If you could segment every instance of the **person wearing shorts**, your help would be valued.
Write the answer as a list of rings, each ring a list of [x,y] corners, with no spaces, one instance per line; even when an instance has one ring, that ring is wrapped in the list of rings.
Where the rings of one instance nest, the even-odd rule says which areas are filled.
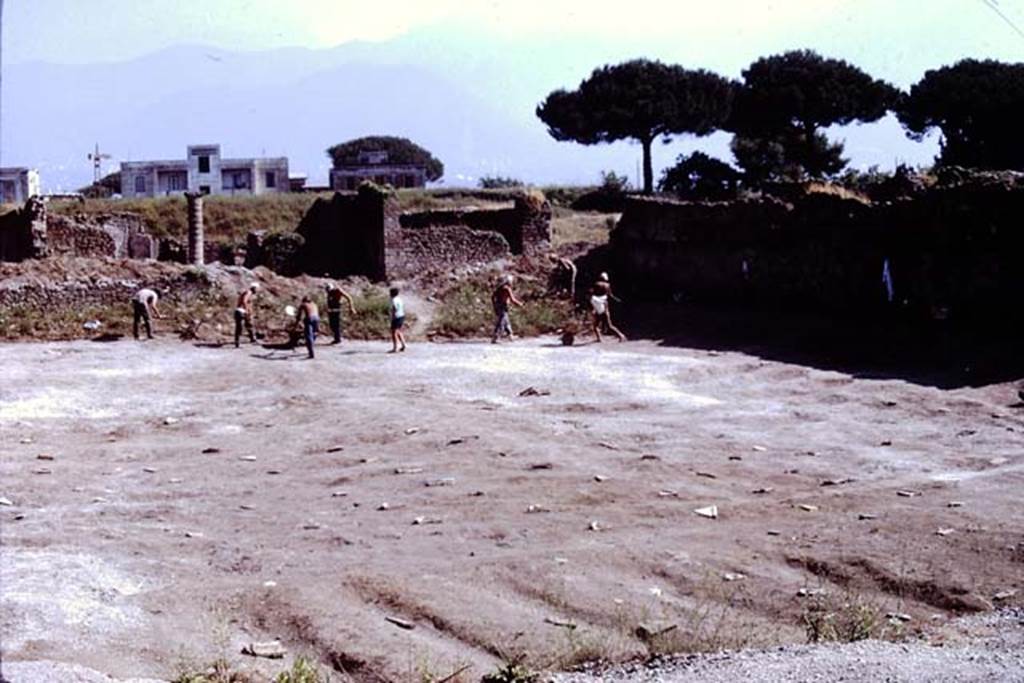
[[[597,342],[601,342],[601,326],[607,327],[608,331],[616,335],[620,342],[625,341],[626,337],[612,322],[610,314],[610,299],[619,300],[613,295],[607,273],[602,272],[597,281],[592,287],[590,300],[592,311],[592,320],[593,330]]]
[[[400,296],[400,290],[396,287],[392,287],[389,292],[390,296],[390,322],[391,338],[393,347],[390,353],[393,353],[406,350],[406,344],[403,332],[405,317],[404,303]]]

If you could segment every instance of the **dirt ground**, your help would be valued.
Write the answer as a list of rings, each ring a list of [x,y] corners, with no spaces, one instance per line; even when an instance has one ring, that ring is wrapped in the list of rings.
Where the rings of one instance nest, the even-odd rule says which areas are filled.
[[[634,342],[563,347],[543,338],[493,346],[485,343],[412,344],[405,354],[388,355],[386,343],[356,342],[318,348],[318,358],[255,346],[213,348],[167,340],[0,345],[0,513],[2,540],[0,627],[4,662],[56,661],[123,677],[167,678],[225,656],[240,667],[271,674],[302,653],[355,681],[474,679],[521,654],[531,666],[558,670],[591,658],[623,659],[676,648],[701,650],[805,641],[805,620],[822,604],[839,613],[852,604],[880,631],[935,635],[951,616],[1019,604],[1024,593],[1024,416],[1011,383],[946,390],[896,379],[869,379],[746,355]],[[278,638],[289,651],[284,661],[241,656],[243,645]],[[693,512],[716,505],[716,520]]]

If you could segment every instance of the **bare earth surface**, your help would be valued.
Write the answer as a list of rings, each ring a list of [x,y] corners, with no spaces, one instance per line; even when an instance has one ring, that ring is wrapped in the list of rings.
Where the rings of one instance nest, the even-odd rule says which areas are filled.
[[[204,348],[172,341],[0,345],[0,534],[0,624],[5,675],[12,681],[81,680],[167,678],[225,655],[241,667],[273,674],[301,653],[356,681],[436,680],[466,667],[461,679],[474,681],[508,657],[525,654],[531,664],[557,670],[591,658],[626,659],[673,647],[708,649],[804,643],[803,618],[813,601],[869,603],[912,639],[949,640],[954,616],[1002,607],[1001,621],[979,622],[971,637],[1019,638],[1019,607],[1024,590],[1024,415],[1009,384],[946,391],[896,380],[863,379],[731,353],[712,353],[636,342],[563,348],[548,338],[496,346],[481,343],[413,344],[405,354],[387,355],[384,342],[319,347],[318,358],[260,348]],[[938,665],[965,678],[1020,680],[1018,646],[994,663],[982,656]],[[855,644],[841,671],[885,653],[899,661],[903,644]],[[285,661],[239,655],[244,644],[278,638],[289,651]],[[741,667],[721,676],[649,677],[639,667],[625,676],[645,680],[733,680],[750,677]],[[798,675],[791,680],[834,680],[827,672]],[[799,647],[776,659],[804,662]],[[717,505],[717,520],[693,511]]]

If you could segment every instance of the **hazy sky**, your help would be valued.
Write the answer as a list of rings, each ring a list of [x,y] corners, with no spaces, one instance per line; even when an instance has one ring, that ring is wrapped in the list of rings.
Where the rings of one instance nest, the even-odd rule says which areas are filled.
[[[390,0],[382,3],[357,0],[7,0],[4,19],[4,56],[8,63],[36,60],[79,63],[125,59],[179,43],[205,43],[228,49],[251,50],[290,46],[322,48],[353,40],[385,40],[420,27],[453,25],[502,33],[511,38],[544,39],[574,33],[609,43],[651,40],[651,56],[736,75],[754,56],[804,46],[851,60],[876,75],[906,87],[925,70],[967,56],[989,57],[1009,61],[1024,61],[1024,38],[996,13],[1000,12],[1019,27],[1024,27],[1024,0],[613,0]]]

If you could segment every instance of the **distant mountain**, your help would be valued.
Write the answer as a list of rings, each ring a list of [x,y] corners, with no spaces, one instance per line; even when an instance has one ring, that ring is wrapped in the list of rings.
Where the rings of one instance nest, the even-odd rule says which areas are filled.
[[[33,62],[4,67],[3,164],[38,167],[47,190],[70,189],[89,183],[93,174],[86,156],[95,142],[115,158],[103,170],[116,170],[119,161],[183,158],[188,143],[219,142],[226,157],[289,156],[292,173],[307,173],[311,184],[325,184],[329,163],[324,150],[332,144],[363,135],[386,134],[409,137],[445,162],[445,185],[474,185],[479,176],[493,174],[517,177],[532,183],[593,183],[604,169],[635,177],[640,148],[628,143],[590,147],[553,141],[533,110],[554,87],[573,87],[597,65],[641,55],[640,48],[622,44],[614,49],[580,40],[519,42],[457,29],[429,29],[383,43],[352,42],[325,51],[295,48],[258,52],[232,52],[201,45],[181,45],[126,62],[68,65]],[[928,160],[935,152],[905,140],[897,125],[844,130],[854,162],[891,165],[896,157],[914,163]],[[683,139],[655,150],[656,162],[666,166],[680,153],[698,147],[728,159],[728,135],[718,134],[702,141]]]

